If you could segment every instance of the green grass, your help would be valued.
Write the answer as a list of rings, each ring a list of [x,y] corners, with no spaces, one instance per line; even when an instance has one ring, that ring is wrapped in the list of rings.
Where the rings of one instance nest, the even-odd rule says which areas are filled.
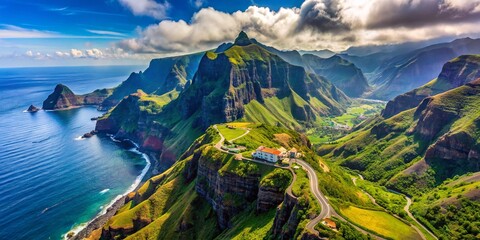
[[[223,124],[221,125],[217,125],[218,130],[220,131],[227,141],[231,141],[231,140],[241,136],[242,134],[246,133],[247,130],[246,129],[238,128],[234,128],[232,129],[227,127],[227,124]]]
[[[353,127],[365,121],[359,116],[362,116],[367,119],[373,118],[382,111],[385,105],[380,103],[362,102],[361,99],[353,102],[347,109],[345,113],[339,116],[335,117],[322,117],[317,119],[316,126],[312,128],[307,129],[306,133],[310,141],[315,145],[331,142],[335,141],[345,136],[349,132],[345,129],[339,128],[335,126],[335,123],[349,127]]]
[[[357,179],[356,181],[358,186],[364,190],[368,193],[375,199],[377,204],[378,204],[387,210],[402,217],[404,217],[407,215],[403,209],[407,202],[404,196],[390,192],[383,186],[379,186],[374,183],[365,180]]]
[[[295,196],[299,197],[300,196],[306,191],[310,191],[310,186],[308,177],[307,172],[306,172],[299,166],[301,168],[296,169],[294,168],[295,173],[297,177],[292,187],[292,192]]]
[[[255,204],[252,204],[247,210],[232,219],[232,226],[234,227],[228,229],[214,239],[233,239],[237,240],[264,239],[269,237],[269,231],[272,227],[276,211],[275,208],[269,211],[264,213],[257,214],[255,210]]]
[[[352,206],[350,206],[345,208],[341,208],[341,213],[354,223],[381,235],[394,239],[421,239],[421,236],[410,226],[387,213],[382,211],[364,209]]]

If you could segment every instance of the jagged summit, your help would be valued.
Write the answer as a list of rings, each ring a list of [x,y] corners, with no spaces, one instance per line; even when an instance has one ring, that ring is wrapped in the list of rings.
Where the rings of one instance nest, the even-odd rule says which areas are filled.
[[[242,46],[246,46],[252,44],[252,42],[250,38],[248,36],[244,31],[241,31],[235,40],[234,44],[237,45]]]

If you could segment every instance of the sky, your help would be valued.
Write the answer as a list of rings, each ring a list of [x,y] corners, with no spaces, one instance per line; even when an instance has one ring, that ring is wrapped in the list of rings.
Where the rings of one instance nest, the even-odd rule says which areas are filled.
[[[224,42],[233,41],[240,31],[244,30],[252,37],[263,43],[282,49],[309,50],[327,49],[341,51],[353,46],[395,44],[409,42],[466,37],[478,37],[480,33],[480,0],[281,0],[128,0],[25,0],[0,0],[0,67],[87,65],[122,65],[145,64],[152,58],[184,54],[212,49]]]

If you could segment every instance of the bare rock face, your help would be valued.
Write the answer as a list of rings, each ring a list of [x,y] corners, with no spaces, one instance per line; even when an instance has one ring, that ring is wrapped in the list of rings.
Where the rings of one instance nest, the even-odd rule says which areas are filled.
[[[259,180],[261,175],[257,174],[244,176],[238,176],[237,174],[226,171],[219,172],[222,163],[213,163],[206,159],[200,159],[198,166],[196,191],[210,203],[217,214],[217,218],[220,228],[224,229],[230,227],[229,223],[231,218],[243,210],[251,203],[257,199]]]
[[[475,172],[480,171],[480,146],[474,138],[465,132],[460,132],[458,133],[445,135],[440,138],[432,145],[427,149],[425,156],[425,160],[428,164],[442,167],[437,170],[437,174],[443,178],[451,177],[469,172]]]
[[[298,201],[296,197],[288,193],[284,194],[284,200],[281,206],[278,207],[272,228],[272,233],[276,238],[281,239],[291,239],[294,237],[296,229],[299,223],[298,212],[301,208]]]
[[[268,210],[278,206],[283,201],[285,193],[280,189],[273,187],[260,186],[258,193],[257,206],[257,211],[259,212],[263,212],[268,211]]]
[[[451,111],[447,111],[439,106],[435,104],[430,104],[433,102],[433,98],[425,98],[422,102],[418,107],[415,113],[415,118],[419,118],[418,123],[415,129],[415,133],[424,141],[428,142],[432,141],[435,137],[447,124],[451,122],[458,117],[457,113]]]

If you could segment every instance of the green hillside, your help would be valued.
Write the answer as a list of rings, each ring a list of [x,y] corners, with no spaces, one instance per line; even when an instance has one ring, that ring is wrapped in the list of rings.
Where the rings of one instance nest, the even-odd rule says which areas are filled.
[[[466,216],[476,211],[478,203],[474,201],[476,195],[476,186],[468,183],[457,183],[456,187],[448,183],[460,177],[467,178],[471,173],[480,171],[478,153],[480,149],[480,113],[478,109],[480,102],[480,79],[465,85],[435,96],[425,99],[417,108],[405,111],[385,120],[380,117],[364,123],[354,132],[339,140],[334,144],[326,144],[318,148],[318,152],[328,159],[341,166],[360,172],[366,179],[415,197],[414,207],[416,215],[421,216],[425,223],[446,239],[457,239],[461,236],[477,236],[475,225],[470,226],[466,223],[461,226],[454,221],[466,222]],[[392,199],[384,198],[383,206],[388,207],[393,203]],[[469,221],[479,221],[478,217],[474,214]],[[458,217],[453,217],[448,214],[458,213]]]

